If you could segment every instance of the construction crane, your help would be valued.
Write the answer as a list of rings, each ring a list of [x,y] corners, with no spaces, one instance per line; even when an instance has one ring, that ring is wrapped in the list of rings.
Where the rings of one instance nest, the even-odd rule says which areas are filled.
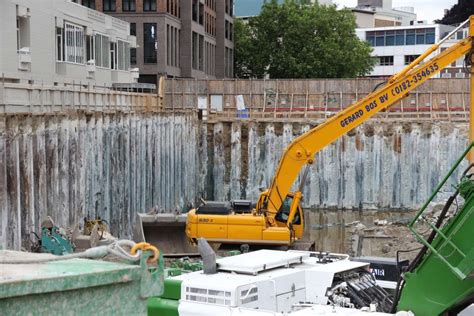
[[[314,164],[315,154],[325,147],[372,117],[379,112],[385,110],[402,99],[411,91],[415,89],[455,61],[465,56],[467,65],[471,66],[474,35],[474,18],[470,18],[470,32],[468,37],[457,42],[442,52],[437,52],[442,44],[469,21],[458,27],[438,43],[433,45],[400,72],[394,75],[368,95],[292,141],[283,154],[269,188],[261,193],[255,207],[250,212],[240,212],[243,205],[250,209],[250,202],[239,201],[228,203],[209,202],[189,212],[187,216],[186,229],[187,237],[193,242],[201,236],[211,242],[221,243],[291,245],[302,238],[304,227],[304,217],[300,203],[302,196],[301,191],[308,169],[303,174],[299,189],[293,193],[289,191],[303,168]],[[423,63],[431,54],[435,56]]]

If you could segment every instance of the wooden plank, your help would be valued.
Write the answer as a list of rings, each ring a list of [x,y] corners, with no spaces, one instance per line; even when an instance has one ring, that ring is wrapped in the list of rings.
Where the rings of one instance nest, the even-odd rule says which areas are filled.
[[[166,135],[166,124],[165,115],[161,115],[159,121],[160,122],[159,127],[159,140],[160,138],[159,159],[160,164],[159,168],[160,196],[160,210],[165,208],[166,204],[166,184],[165,180],[166,164],[165,154],[166,154],[165,150],[167,142]]]
[[[140,212],[147,212],[146,205],[146,182],[147,174],[146,163],[146,117],[142,113],[139,123],[140,127],[139,128],[140,131],[139,140],[139,194],[140,192],[139,199],[139,208]]]
[[[136,114],[132,114],[130,118],[130,199],[131,211],[133,215],[138,211],[137,204],[137,180],[136,182],[137,176],[137,168],[136,163],[137,159],[137,141],[136,137],[137,133],[137,125]]]
[[[20,188],[19,155],[18,127],[19,122],[17,117],[8,118],[7,125],[7,129],[8,133],[6,146],[7,160],[7,210],[8,214],[6,234],[7,241],[6,245],[6,249],[21,250],[21,225],[20,214],[21,210],[20,197]]]
[[[59,189],[58,178],[58,136],[57,117],[53,116],[47,119],[46,124],[46,129],[45,133],[46,141],[46,168],[47,190],[46,189],[47,197],[47,211],[46,215],[51,216],[54,221],[58,221],[57,213]]]
[[[108,116],[108,114],[101,113],[97,113],[95,116],[94,135],[95,139],[94,140],[94,176],[93,180],[94,184],[94,194],[93,201],[96,214],[96,217],[106,218],[107,212],[105,205],[105,189],[104,166],[104,129],[108,127],[104,125],[104,116]]]
[[[82,219],[86,214],[86,182],[87,154],[86,150],[87,134],[87,125],[86,118],[84,114],[80,114],[78,120],[78,145],[76,155],[76,184],[77,190],[76,207],[73,220],[75,223]]]
[[[35,232],[41,232],[41,222],[47,217],[47,174],[46,151],[45,117],[35,117],[35,123],[34,144],[33,148],[35,161],[34,166],[35,190],[35,197],[34,201],[35,205]]]
[[[174,199],[174,208],[180,210],[183,205],[181,204],[183,191],[182,190],[184,185],[183,180],[183,165],[185,157],[183,154],[184,150],[183,145],[183,125],[184,123],[183,116],[175,116],[177,123],[175,126],[175,130],[173,134],[175,135],[175,148],[177,149],[175,155],[175,177],[174,175],[175,180]]]
[[[34,187],[34,183],[35,181],[33,171],[33,149],[32,126],[32,117],[26,117],[21,120],[20,129],[20,141],[19,156],[20,178],[20,188],[19,192],[20,196],[21,211],[20,215],[21,221],[21,237],[22,241],[21,244],[24,249],[31,249],[31,241],[30,236],[35,230]]]
[[[7,121],[6,117],[0,117],[0,230],[0,248],[3,249],[7,248],[7,236],[10,230],[7,230],[8,224],[8,210],[9,212],[8,204],[7,171],[7,140],[6,129]]]
[[[108,163],[110,164],[110,193],[111,203],[110,226],[111,232],[115,235],[120,238],[122,235],[122,226],[120,214],[120,205],[119,201],[120,197],[120,185],[116,182],[120,179],[119,164],[120,154],[119,150],[117,126],[117,117],[115,114],[111,116],[109,129],[110,133],[110,159]]]
[[[89,115],[86,120],[87,126],[85,130],[85,144],[84,148],[85,162],[85,200],[84,215],[89,218],[96,218],[96,208],[94,203],[96,190],[94,181],[94,177],[95,169],[94,167],[96,163],[95,158],[94,148],[95,140],[95,119],[94,115]]]
[[[123,184],[123,197],[124,211],[126,215],[126,220],[130,225],[130,229],[134,228],[135,220],[135,216],[131,216],[131,202],[130,197],[131,193],[131,189],[130,176],[131,178],[130,170],[131,166],[130,142],[130,116],[122,113],[122,128],[124,155],[124,162],[123,169],[124,167]]]
[[[153,122],[153,147],[152,147],[154,159],[153,160],[153,205],[158,207],[158,210],[161,206],[160,183],[160,147],[161,141],[160,143],[161,138],[160,131],[160,120],[158,114],[155,114]]]
[[[68,153],[69,157],[68,164],[68,190],[69,194],[68,201],[68,222],[67,224],[72,227],[76,224],[80,224],[79,223],[76,218],[76,214],[78,210],[79,201],[78,200],[79,197],[78,192],[77,182],[78,174],[77,162],[78,150],[78,139],[79,135],[78,124],[78,118],[76,114],[75,114],[68,117],[68,125],[69,129],[68,134],[69,135],[68,142]]]
[[[122,238],[131,238],[131,224],[130,219],[127,212],[127,206],[125,198],[126,194],[125,180],[128,174],[126,170],[126,154],[125,150],[126,146],[126,135],[124,132],[124,121],[122,113],[117,113],[117,128],[119,133],[118,138],[118,148],[119,152],[118,169],[118,179],[122,179],[117,183],[118,189],[118,208],[120,215],[122,226]]]
[[[102,168],[101,172],[102,176],[102,183],[103,187],[102,191],[103,195],[103,209],[102,211],[103,217],[109,224],[112,216],[111,195],[111,184],[113,180],[110,173],[110,162],[111,158],[110,147],[111,146],[110,115],[105,113],[102,119],[103,125],[102,134],[103,150],[101,160]]]
[[[153,144],[154,143],[153,138],[154,137],[153,120],[154,118],[151,113],[148,113],[146,119],[146,192],[146,209],[147,211],[154,206],[153,199],[153,159],[154,155]]]
[[[68,129],[69,123],[69,118],[63,116],[58,123],[58,168],[59,166],[58,174],[58,195],[57,214],[56,218],[57,224],[63,227],[69,224],[69,213],[68,209],[69,203],[69,160],[70,162],[69,153],[69,133]]]
[[[240,122],[235,122],[231,124],[231,137],[230,141],[231,145],[230,152],[231,159],[230,166],[231,164],[230,173],[230,199],[241,199],[241,186],[242,188],[241,179],[241,170],[242,166],[241,155],[241,126]]]

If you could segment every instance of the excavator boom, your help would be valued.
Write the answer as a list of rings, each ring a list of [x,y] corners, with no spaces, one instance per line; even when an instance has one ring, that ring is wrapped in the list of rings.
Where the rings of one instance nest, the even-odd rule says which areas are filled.
[[[364,122],[379,112],[386,109],[402,99],[411,91],[419,86],[456,60],[467,54],[472,49],[472,40],[470,37],[456,43],[427,62],[419,65],[411,65],[402,76],[398,75],[393,76],[385,85],[327,120],[294,140],[290,144],[285,151],[280,161],[271,185],[269,189],[261,194],[257,208],[261,207],[260,211],[265,211],[268,223],[273,226],[273,220],[301,170],[306,164],[312,164],[315,154],[328,145]],[[427,52],[433,52],[433,48]],[[435,48],[440,45],[435,44]],[[419,62],[418,58],[415,62]]]
[[[193,242],[202,237],[211,242],[219,243],[281,245],[294,246],[295,241],[301,241],[304,229],[304,216],[300,204],[303,179],[295,192],[290,192],[291,188],[303,167],[313,163],[315,155],[322,149],[372,117],[379,112],[385,110],[402,99],[411,91],[463,56],[472,56],[474,31],[471,31],[469,37],[459,41],[443,51],[439,52],[440,45],[466,24],[467,21],[454,30],[438,43],[432,46],[404,69],[390,78],[384,85],[376,89],[368,95],[292,141],[283,154],[269,189],[261,193],[255,207],[251,201],[207,202],[195,209],[189,211],[186,216],[186,234],[188,239]],[[152,235],[142,232],[137,235],[142,239]],[[474,29],[474,17],[470,17],[469,23]],[[434,54],[427,62],[423,61]],[[302,179],[307,176],[304,172]],[[150,224],[148,220],[142,221]]]

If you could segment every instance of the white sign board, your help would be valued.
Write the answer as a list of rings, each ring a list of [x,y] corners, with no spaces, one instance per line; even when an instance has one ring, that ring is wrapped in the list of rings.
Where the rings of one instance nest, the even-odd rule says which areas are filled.
[[[207,96],[198,96],[198,109],[207,109]]]
[[[236,104],[237,110],[241,111],[246,109],[244,101],[243,95],[237,95],[235,96],[236,102]]]
[[[211,95],[210,98],[210,105],[211,109],[218,111],[222,111],[223,109],[223,96],[221,95]]]

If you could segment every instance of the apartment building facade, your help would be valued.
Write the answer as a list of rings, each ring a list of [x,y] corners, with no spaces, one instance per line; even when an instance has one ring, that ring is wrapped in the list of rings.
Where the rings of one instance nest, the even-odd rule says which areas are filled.
[[[138,78],[138,73],[131,71],[129,61],[130,48],[135,46],[135,38],[129,35],[129,24],[123,21],[65,0],[1,0],[0,5],[0,74],[3,80],[47,84],[64,84],[75,83],[111,86],[115,83],[127,84],[132,83]]]
[[[373,48],[372,55],[378,62],[369,76],[376,77],[388,77],[400,71],[424,52],[433,44],[438,42],[449,34],[455,27],[452,26],[437,24],[422,24],[410,26],[400,26],[356,29],[356,33],[360,39],[368,42]],[[465,76],[463,69],[463,59],[460,59],[444,69],[435,77],[456,77],[461,78]],[[454,37],[446,42],[438,49],[437,53],[444,50],[458,40],[466,37],[467,29],[457,32]]]
[[[158,76],[194,78],[233,78],[233,57],[234,53],[233,24],[233,0],[76,0],[76,2],[126,21],[131,25],[130,31],[137,39],[137,48],[131,51],[131,65],[140,69],[140,82],[151,83],[156,83]]]
[[[392,7],[392,0],[358,0],[357,5],[352,11],[356,18],[356,23],[358,28],[378,27],[403,26],[416,24],[417,16],[414,11],[414,7]]]

